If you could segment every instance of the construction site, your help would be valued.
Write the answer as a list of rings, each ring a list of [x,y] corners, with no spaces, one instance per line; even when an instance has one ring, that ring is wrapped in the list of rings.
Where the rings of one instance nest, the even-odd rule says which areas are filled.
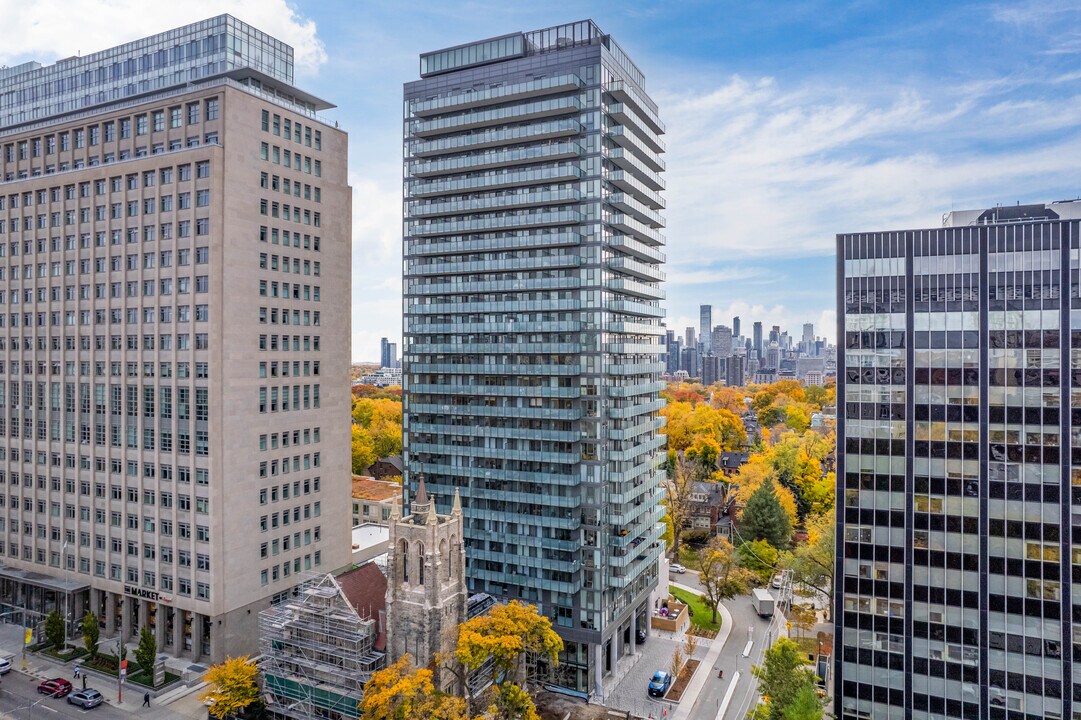
[[[261,667],[268,710],[278,716],[300,720],[320,719],[345,720],[357,718],[364,685],[373,673],[385,666],[385,606],[382,599],[387,583],[379,569],[370,563],[338,576],[326,575],[311,578],[299,586],[292,597],[259,613]]]

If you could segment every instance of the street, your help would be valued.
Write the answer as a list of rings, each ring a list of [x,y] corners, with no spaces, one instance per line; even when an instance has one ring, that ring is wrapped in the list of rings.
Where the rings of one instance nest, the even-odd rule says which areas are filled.
[[[89,710],[68,703],[66,698],[52,698],[37,693],[38,679],[14,669],[0,679],[0,711],[14,720],[41,720],[45,718],[56,720],[67,717],[71,720],[89,720],[87,716],[101,720],[121,720],[130,714],[112,706],[106,702]],[[68,678],[81,690],[81,683]]]
[[[750,595],[744,595],[723,602],[731,614],[733,621],[733,629],[716,663],[709,670],[709,679],[694,705],[690,716],[694,718],[742,720],[758,698],[757,682],[751,674],[751,666],[762,661],[768,633],[771,640],[776,638],[779,626],[784,627],[781,620],[759,617],[752,607]],[[703,591],[696,571],[689,570],[684,574],[670,573],[670,580]],[[721,704],[734,679],[736,684],[729,701],[723,718],[718,716]],[[749,638],[753,641],[750,656],[744,659],[743,654]],[[718,671],[724,669],[724,679],[717,678]]]

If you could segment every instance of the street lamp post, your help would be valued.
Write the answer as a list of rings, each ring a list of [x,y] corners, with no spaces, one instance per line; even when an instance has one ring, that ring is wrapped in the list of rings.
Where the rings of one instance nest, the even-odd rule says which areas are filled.
[[[70,569],[68,568],[67,557],[68,542],[64,541],[62,548],[62,562],[64,563],[65,573],[64,604],[64,646],[61,650],[65,649],[68,636],[68,628],[70,604]]]

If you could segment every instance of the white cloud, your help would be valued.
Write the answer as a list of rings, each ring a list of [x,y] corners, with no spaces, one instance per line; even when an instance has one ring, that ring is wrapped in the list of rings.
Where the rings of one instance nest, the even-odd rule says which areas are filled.
[[[836,232],[934,225],[951,206],[974,207],[1015,200],[1053,200],[1076,180],[1076,158],[1081,150],[1081,133],[1061,131],[1081,127],[1081,95],[1060,91],[1053,100],[1028,91],[1030,82],[1013,78],[922,90],[813,85],[785,86],[771,78],[750,80],[737,76],[704,92],[659,99],[668,123],[670,257],[740,257],[820,255],[832,252]]]
[[[140,0],[37,0],[30,2],[6,1],[0,2],[6,27],[17,31],[7,32],[0,48],[0,63],[9,64],[35,59],[43,63],[77,54],[88,54],[204,19],[227,13],[293,46],[297,73],[313,73],[328,59],[323,43],[317,36],[315,22],[302,16],[285,0],[189,0],[173,3],[147,2]]]
[[[356,360],[378,360],[379,338],[385,336],[397,343],[401,334],[402,248],[402,218],[400,189],[385,190],[375,181],[352,171],[348,177],[353,190],[352,212],[352,247],[353,287],[352,322],[352,357]]]

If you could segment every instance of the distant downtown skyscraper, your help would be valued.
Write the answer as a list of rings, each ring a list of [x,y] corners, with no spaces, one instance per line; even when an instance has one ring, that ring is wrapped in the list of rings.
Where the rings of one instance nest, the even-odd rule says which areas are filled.
[[[597,691],[620,657],[634,652],[636,628],[648,628],[649,600],[663,546],[660,503],[662,353],[663,208],[664,126],[643,87],[644,75],[613,39],[589,20],[484,40],[421,55],[419,80],[405,84],[404,436],[407,490],[414,490],[421,471],[442,512],[448,511],[456,487],[461,489],[470,589],[538,604],[566,641],[556,681],[579,691]]]
[[[702,355],[709,355],[712,351],[712,305],[700,305],[700,314],[699,336],[702,347],[701,350]]]
[[[734,316],[732,320],[732,333],[734,338],[739,338],[741,335],[741,322],[739,316]]]
[[[1081,201],[949,213],[940,229],[838,235],[838,330],[844,349],[838,360],[838,431],[835,677],[836,714],[842,719],[1077,718],[1081,702],[1081,442]]]
[[[88,610],[104,620],[102,635],[131,641],[141,628],[152,628],[163,653],[213,661],[256,652],[258,611],[289,595],[304,570],[334,570],[348,563],[349,392],[350,195],[346,177],[347,136],[315,113],[332,106],[293,86],[293,48],[232,17],[223,15],[103,51],[41,65],[33,62],[0,70],[0,304],[9,310],[0,321],[0,556],[0,613],[35,626],[55,607],[77,623]]]
[[[756,357],[761,360],[763,356],[763,327],[761,321],[753,322],[753,349]]]

